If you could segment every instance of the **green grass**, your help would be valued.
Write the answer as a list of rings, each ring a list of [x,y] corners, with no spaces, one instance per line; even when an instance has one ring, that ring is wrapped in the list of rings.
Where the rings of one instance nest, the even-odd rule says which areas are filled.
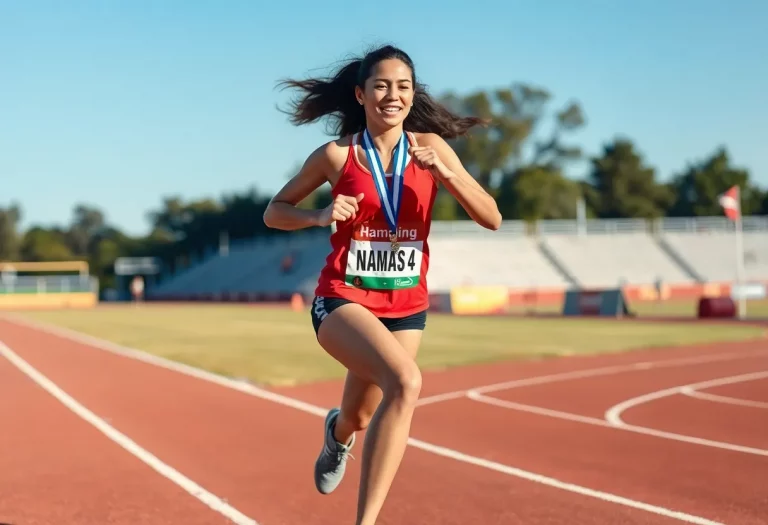
[[[651,301],[634,301],[629,304],[629,309],[641,317],[686,317],[693,318],[697,316],[698,300],[668,300],[659,302]],[[746,319],[759,320],[768,320],[768,300],[748,300]],[[515,306],[508,309],[512,313],[520,313],[528,311],[540,313],[558,313],[562,311],[562,304],[533,304],[529,306]]]
[[[698,301],[694,300],[669,300],[671,301],[653,302],[655,301],[636,302],[630,305],[630,308],[641,316],[678,316],[695,317],[697,313]],[[746,319],[768,319],[768,300],[750,300],[746,302]]]
[[[228,376],[248,379],[261,384],[284,385],[344,377],[344,369],[324,352],[316,341],[307,312],[297,313],[284,308],[252,307],[236,305],[199,305],[181,306],[143,305],[137,308],[130,306],[109,306],[86,310],[34,311],[20,313],[25,317],[69,328]],[[429,369],[538,356],[553,356],[626,351],[631,349],[719,341],[734,341],[760,337],[763,329],[747,326],[608,321],[597,319],[546,319],[487,317],[460,317],[431,314],[418,360],[421,367]]]

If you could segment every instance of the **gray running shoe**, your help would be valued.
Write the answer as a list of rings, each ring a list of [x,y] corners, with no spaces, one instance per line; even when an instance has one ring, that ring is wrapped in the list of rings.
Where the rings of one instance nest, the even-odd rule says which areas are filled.
[[[325,419],[325,427],[323,448],[315,464],[314,477],[317,490],[323,494],[328,494],[335,490],[340,483],[345,473],[347,459],[351,456],[350,451],[355,442],[354,433],[349,446],[337,442],[334,437],[334,432],[336,420],[340,412],[338,407],[330,410]]]

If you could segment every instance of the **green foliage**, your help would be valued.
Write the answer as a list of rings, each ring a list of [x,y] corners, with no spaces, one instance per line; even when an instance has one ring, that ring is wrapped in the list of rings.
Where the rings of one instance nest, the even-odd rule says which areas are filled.
[[[674,200],[674,194],[669,186],[661,184],[656,180],[654,168],[646,166],[631,142],[625,139],[618,139],[604,146],[603,156],[591,159],[592,168],[584,185],[586,201],[599,218],[644,218],[648,219],[663,216]]]
[[[19,251],[18,224],[21,218],[21,209],[15,204],[7,208],[0,208],[0,261],[17,259]]]
[[[510,87],[488,91],[477,91],[461,97],[454,93],[448,93],[441,101],[459,114],[477,116],[486,120],[487,126],[475,129],[465,137],[454,140],[452,144],[468,171],[474,174],[479,183],[486,189],[491,189],[494,174],[513,172],[517,169],[530,164],[556,166],[580,156],[580,149],[561,143],[563,133],[575,131],[586,122],[581,109],[577,103],[572,102],[556,114],[551,134],[544,139],[535,137],[535,131],[542,126],[551,95],[544,89],[523,84],[515,84]],[[532,142],[533,153],[530,159],[525,159],[525,149],[528,142]]]
[[[750,182],[748,170],[732,166],[729,154],[725,148],[720,148],[709,157],[698,163],[689,165],[685,171],[675,176],[672,182],[677,198],[670,211],[671,215],[682,216],[719,215],[721,211],[718,201],[718,196],[734,185],[739,186],[741,192],[742,212],[746,215],[761,213],[765,200],[766,194]]]
[[[453,197],[444,186],[440,186],[437,193],[433,207],[433,211],[432,216],[433,220],[449,221],[450,220],[458,220],[458,206],[455,199]]]
[[[552,167],[531,165],[517,170],[504,178],[496,198],[499,209],[503,217],[528,221],[562,219],[572,219],[576,214],[576,205],[580,195],[580,189],[577,183],[564,177],[560,171]]]
[[[75,259],[73,252],[67,242],[66,232],[58,229],[46,229],[39,227],[34,227],[27,231],[23,238],[21,245],[21,259],[27,261],[66,261]]]

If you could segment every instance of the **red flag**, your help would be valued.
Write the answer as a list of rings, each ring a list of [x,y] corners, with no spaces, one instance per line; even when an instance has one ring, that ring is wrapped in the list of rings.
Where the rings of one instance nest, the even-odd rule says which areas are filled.
[[[735,220],[740,217],[739,186],[733,186],[718,197],[718,203],[723,207],[725,215],[731,220]]]

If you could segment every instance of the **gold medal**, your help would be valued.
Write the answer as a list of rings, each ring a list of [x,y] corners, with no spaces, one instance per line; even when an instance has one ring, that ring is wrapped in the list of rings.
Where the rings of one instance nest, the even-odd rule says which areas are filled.
[[[392,251],[397,252],[399,251],[400,247],[397,237],[396,233],[391,233],[390,235],[390,239],[391,247]]]

